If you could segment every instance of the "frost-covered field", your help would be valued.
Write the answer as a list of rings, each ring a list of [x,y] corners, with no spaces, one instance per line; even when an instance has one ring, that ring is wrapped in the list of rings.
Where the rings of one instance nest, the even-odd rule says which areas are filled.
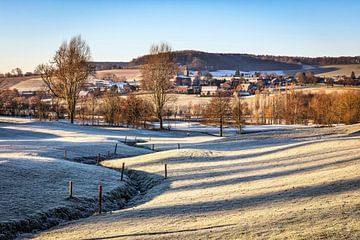
[[[66,224],[38,235],[37,239],[254,239],[360,239],[360,138],[359,134],[346,134],[360,131],[360,126],[349,127],[292,129],[220,138],[204,143],[194,144],[183,149],[176,149],[123,159],[104,161],[102,165],[114,168],[120,168],[123,161],[131,168],[158,174],[164,174],[164,164],[167,163],[169,178],[153,188],[145,195],[134,198],[128,208],[100,216],[95,216]]]
[[[108,152],[113,158],[114,148],[117,143],[117,157],[132,156],[150,153],[149,149],[132,147],[121,143],[126,137],[128,141],[138,140],[147,141],[174,141],[184,137],[190,142],[205,141],[212,137],[197,135],[186,137],[186,133],[173,133],[120,128],[95,128],[69,124],[64,122],[42,122],[28,119],[0,117],[0,223],[14,222],[24,219],[31,219],[36,213],[43,213],[58,207],[70,206],[72,202],[68,201],[68,183],[71,178],[74,184],[74,196],[79,197],[95,198],[97,194],[97,188],[99,184],[103,185],[104,191],[108,192],[121,186],[119,172],[99,166],[82,164],[64,160],[64,152],[66,148],[68,160],[75,160],[82,157],[95,157],[99,154],[104,158],[108,158]]]
[[[189,122],[175,121],[165,121],[163,124],[164,128],[174,130],[179,130],[191,132],[197,132],[215,135],[219,135],[219,127],[213,126],[205,125],[199,122],[195,122],[187,121]],[[284,130],[300,128],[305,128],[308,126],[298,125],[244,125],[242,128],[242,133],[262,132],[269,131],[280,130]],[[238,133],[238,129],[234,127],[229,127],[225,126],[223,129],[223,135],[233,135]],[[155,127],[159,128],[159,123],[152,123]]]

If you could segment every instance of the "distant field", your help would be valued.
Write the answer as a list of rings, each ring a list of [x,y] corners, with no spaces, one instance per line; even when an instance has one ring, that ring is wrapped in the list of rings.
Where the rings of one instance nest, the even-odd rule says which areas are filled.
[[[18,77],[4,78],[0,78],[0,89],[16,89],[20,91],[31,91],[42,90],[45,86],[42,80],[37,76],[31,76],[27,77]],[[140,74],[140,69],[117,69],[115,70],[109,70],[97,71],[95,76],[100,79],[113,74],[115,75],[117,79],[123,79],[128,81],[135,80],[140,80],[141,72]]]
[[[113,70],[107,70],[97,71],[96,74],[96,78],[101,78],[99,79],[112,75],[114,75],[118,78],[116,79],[132,80],[140,80],[141,78],[141,74],[140,69],[117,69]]]
[[[333,65],[321,66],[315,70],[313,71],[315,72],[317,76],[327,77],[342,76],[350,76],[352,71],[354,71],[356,76],[359,76],[360,74],[360,64],[351,64],[347,65]]]
[[[0,78],[0,89],[6,89],[11,87],[17,84],[22,82],[34,78],[31,76],[27,77],[18,77],[4,78]]]
[[[41,78],[29,78],[31,79],[27,79],[15,84],[8,88],[12,89],[16,89],[19,91],[34,91],[41,90],[45,88],[45,85]]]

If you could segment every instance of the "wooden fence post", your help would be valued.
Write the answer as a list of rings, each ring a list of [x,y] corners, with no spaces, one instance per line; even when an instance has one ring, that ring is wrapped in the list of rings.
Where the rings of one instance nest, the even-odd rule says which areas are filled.
[[[115,147],[114,154],[117,154],[117,148],[118,144],[116,143]]]
[[[167,177],[167,164],[165,164],[165,170],[164,168],[165,172],[165,180]]]
[[[72,198],[73,196],[73,184],[71,179],[69,182],[69,198]]]
[[[101,214],[102,212],[102,185],[99,185],[98,190],[98,195],[99,193],[98,200],[98,213]]]
[[[121,177],[121,181],[123,181],[123,178],[125,166],[125,162],[122,163]]]

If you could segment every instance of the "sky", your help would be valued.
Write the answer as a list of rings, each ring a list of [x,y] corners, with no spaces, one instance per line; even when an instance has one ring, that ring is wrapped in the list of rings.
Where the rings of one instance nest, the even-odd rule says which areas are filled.
[[[90,47],[93,61],[129,61],[134,58],[147,53],[152,43],[168,42],[174,50],[197,50],[209,52],[261,54],[299,56],[360,56],[360,1],[356,0],[251,0],[236,1],[226,0],[213,1],[197,0],[131,0],[21,0],[0,0],[0,72],[7,72],[16,67],[20,67],[25,71],[33,71],[38,64],[49,62],[62,42],[80,34]]]

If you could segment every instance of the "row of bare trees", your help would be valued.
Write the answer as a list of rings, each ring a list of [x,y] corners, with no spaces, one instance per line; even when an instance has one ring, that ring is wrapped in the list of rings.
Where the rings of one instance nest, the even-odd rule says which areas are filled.
[[[198,104],[183,106],[169,104],[164,107],[163,111],[164,117],[186,120],[199,120],[219,126],[221,136],[225,125],[237,126],[240,133],[245,122],[257,124],[302,124],[306,125],[310,123],[328,125],[344,123],[351,124],[360,122],[360,95],[358,90],[343,91],[327,93],[323,91],[312,93],[307,93],[299,91],[288,91],[284,93],[278,93],[271,95],[256,95],[252,104],[248,104],[244,99],[231,97],[220,93],[211,99],[208,104]],[[110,91],[103,96],[98,96],[93,93],[79,99],[79,105],[76,110],[76,118],[86,124],[97,124],[101,121],[113,126],[125,125],[135,127],[147,127],[147,124],[157,120],[156,113],[153,103],[145,96],[131,95],[124,97]],[[35,96],[27,97],[22,96],[15,90],[3,90],[0,94],[0,115],[35,117],[41,119],[55,119],[64,118],[65,109],[64,102],[56,98],[45,98],[41,92]]]
[[[152,120],[154,113],[153,105],[144,99],[132,94],[129,95],[125,98],[113,93],[109,92],[105,97],[102,106],[102,110],[101,112],[104,117],[105,122],[106,122],[110,125],[119,125],[125,123],[127,126],[138,127],[142,125],[146,129],[147,122]]]
[[[327,93],[324,91],[313,93],[307,93],[292,90],[284,93],[278,93],[271,95],[261,95],[257,93],[251,106],[238,97],[232,98],[224,94],[220,93],[213,97],[202,113],[203,119],[208,122],[219,126],[219,135],[223,136],[223,129],[224,125],[234,125],[238,127],[240,133],[246,118],[250,122],[257,124],[302,124],[307,125],[310,123],[330,126],[331,125],[343,123],[346,124],[360,123],[360,90],[351,90]]]
[[[252,112],[253,112],[253,117],[257,123],[268,124],[284,124],[307,124],[311,123],[327,125],[338,124],[343,123],[348,124],[352,124],[360,122],[360,92],[357,90],[344,90],[337,92],[335,91],[328,93],[321,91],[313,93],[307,93],[300,91],[291,91],[283,93],[278,93],[271,96],[262,95],[256,99]]]
[[[33,96],[27,97],[21,96],[17,90],[0,90],[0,115],[12,116],[29,117],[34,117],[40,119],[56,119],[63,118],[65,110],[62,104],[55,98],[44,101],[45,93],[40,92]]]
[[[249,114],[249,109],[248,104],[239,97],[232,98],[224,93],[220,92],[211,99],[210,103],[206,105],[205,111],[203,114],[204,120],[209,121],[207,122],[213,123],[219,126],[219,135],[223,137],[223,128],[225,124],[230,124],[235,125],[238,129],[241,134],[243,124],[245,123],[244,117]]]

